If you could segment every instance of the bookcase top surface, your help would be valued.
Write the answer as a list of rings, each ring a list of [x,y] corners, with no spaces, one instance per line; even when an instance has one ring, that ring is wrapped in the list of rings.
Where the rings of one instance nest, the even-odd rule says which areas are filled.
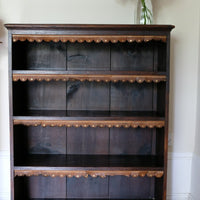
[[[171,30],[176,27],[173,25],[147,25],[133,24],[135,25],[129,24],[5,24],[5,27],[8,29],[12,29],[31,30],[29,29],[35,30],[33,29],[44,30],[66,30],[70,29],[79,30],[85,29],[90,30],[113,30],[121,30],[144,31],[171,31]]]

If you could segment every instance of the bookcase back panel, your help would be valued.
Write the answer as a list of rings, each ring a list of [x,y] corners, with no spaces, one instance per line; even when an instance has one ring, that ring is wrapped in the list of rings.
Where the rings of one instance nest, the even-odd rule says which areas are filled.
[[[93,154],[126,155],[151,155],[155,153],[155,143],[154,138],[156,133],[156,129],[143,129],[139,128],[135,129],[130,128],[126,129],[122,128],[82,128],[67,128],[67,154]],[[159,133],[161,134],[161,138],[163,137],[163,133]]]
[[[96,177],[98,178],[87,177],[89,178],[67,178],[67,197],[70,198],[108,198],[109,192],[108,190],[109,186],[108,177],[104,178]]]
[[[160,113],[164,114],[165,108],[165,83],[161,83],[157,84],[153,83],[124,83],[120,82],[116,83],[110,83],[82,82],[78,81],[70,82],[55,82],[57,81],[48,82],[42,81],[44,82],[15,82],[13,91],[14,93],[14,113],[24,110],[85,110],[118,111],[157,111]]]
[[[90,177],[86,178],[54,178],[38,176],[39,177],[19,177],[15,179],[15,186],[18,190],[15,190],[15,196],[17,200],[23,199],[40,198],[84,198],[119,199],[152,199],[156,197],[161,199],[160,192],[155,192],[155,184],[157,180],[156,178],[140,177],[135,178],[120,176],[101,178],[100,177],[94,178]]]
[[[153,132],[156,130],[152,129],[146,129],[136,128],[138,129],[129,128],[123,129],[125,128],[111,128],[110,131],[110,154],[123,155],[150,155],[154,153],[155,144],[153,140],[154,137]]]
[[[73,71],[80,70],[78,71],[98,70],[110,70],[110,46],[111,45],[102,43],[98,44],[94,43],[73,43],[75,44],[68,43],[67,46],[67,70],[71,70]]]
[[[14,88],[13,90],[14,94],[13,99],[14,97],[14,114],[16,110],[17,112],[25,110],[66,110],[66,83],[64,82],[46,82],[42,81],[44,82],[27,82],[25,83],[17,82],[14,84]]]
[[[115,111],[113,110],[126,111],[152,111],[153,109],[153,100],[154,90],[154,84],[140,84],[134,83],[136,84],[117,82],[119,83],[112,84],[111,87],[111,101],[110,110]]]
[[[67,105],[67,110],[103,110],[101,111],[109,110],[109,85],[108,83],[84,82],[76,81],[74,82],[68,82],[67,85],[67,95],[66,99]]]
[[[61,198],[66,198],[67,196],[67,187],[66,178],[62,178],[56,177],[55,178],[39,176],[37,177],[32,176],[34,177],[16,177],[15,180],[15,199],[19,200],[26,199],[26,200],[34,198],[56,198],[54,199]]]
[[[60,42],[56,43],[50,42],[49,43],[43,42],[39,43],[35,42],[32,43],[28,42],[15,42],[17,43],[13,43],[13,55],[12,53],[13,69],[16,70],[24,69],[31,70],[66,70],[66,44]]]
[[[13,67],[14,70],[50,70],[89,71],[110,70],[117,71],[115,70],[124,71],[166,71],[166,44],[162,42],[154,41],[147,43],[127,43],[129,42],[115,44],[111,43],[85,43],[87,42],[80,43],[74,42],[76,43],[63,43],[43,42],[39,43],[35,42],[31,43],[26,41],[24,42],[18,42],[13,43],[13,53],[12,57]]]
[[[154,69],[154,57],[153,46],[149,44],[145,44],[141,43],[142,44],[134,43],[128,43],[122,44],[124,43],[120,43],[112,45],[111,56],[111,70],[116,70],[145,71],[153,71]]]
[[[163,155],[163,146],[164,130],[160,129],[136,128],[137,129],[129,128],[76,128],[54,127],[48,127],[44,128],[40,126],[36,127],[16,126],[14,128],[14,138],[15,156],[16,160],[20,159],[21,155],[34,154],[57,154],[98,155]]]
[[[125,199],[150,199],[155,197],[154,192],[154,186],[155,178],[142,177],[144,178],[139,177],[133,178],[121,176],[113,176],[115,177],[110,177],[109,192],[109,197],[114,199],[118,198]]]
[[[14,143],[15,153],[16,159],[18,155],[19,156],[27,154],[66,154],[67,152],[67,147],[66,142],[67,144],[66,132],[66,128],[64,127],[48,127],[44,128],[40,126],[36,127],[15,126],[17,127],[14,127]]]
[[[67,154],[96,154],[94,155],[101,154],[109,154],[109,128],[67,128]]]

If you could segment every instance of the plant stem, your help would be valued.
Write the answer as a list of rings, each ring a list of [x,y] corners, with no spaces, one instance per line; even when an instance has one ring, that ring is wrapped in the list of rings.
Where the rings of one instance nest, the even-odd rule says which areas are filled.
[[[141,0],[142,8],[143,15],[144,19],[144,24],[147,24],[147,20],[151,21],[150,22],[151,24],[152,20],[151,19],[152,15],[151,11],[147,8],[145,0]]]

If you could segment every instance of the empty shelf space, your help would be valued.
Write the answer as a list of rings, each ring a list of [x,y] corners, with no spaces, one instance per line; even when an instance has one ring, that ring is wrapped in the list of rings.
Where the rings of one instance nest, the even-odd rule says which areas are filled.
[[[15,113],[15,114],[14,118],[25,117],[33,117],[31,116],[38,117],[36,116],[45,117],[59,117],[66,118],[67,121],[68,117],[70,119],[74,118],[76,119],[78,118],[83,119],[81,118],[88,119],[92,118],[99,119],[103,119],[103,118],[115,120],[113,119],[123,119],[121,118],[130,119],[139,119],[137,118],[143,119],[162,120],[164,119],[163,115],[157,112],[151,111],[101,111],[93,110],[95,111],[89,110],[25,110],[23,111],[18,111],[21,113]]]
[[[47,154],[35,154],[33,155],[29,155],[25,157],[17,158],[15,161],[15,167],[19,166],[26,167],[45,167],[49,168],[54,167],[61,167],[64,169],[71,168],[69,169],[74,168],[95,169],[103,169],[108,167],[111,169],[117,169],[115,168],[122,169],[146,169],[146,168],[154,170],[157,169],[162,169],[163,165],[163,158],[160,156],[155,156],[147,155],[143,156],[121,155],[67,155],[57,154],[53,155]]]
[[[37,176],[39,175],[55,177],[57,176],[64,177],[64,176],[73,177],[74,176],[78,178],[81,177],[86,177],[90,176],[95,177],[99,176],[102,177],[117,175],[137,177],[139,176],[143,177],[146,176],[151,177],[155,176],[159,178],[163,176],[163,161],[162,157],[154,156],[125,156],[111,155],[113,156],[105,155],[30,155],[16,160],[14,169],[15,173],[15,176]]]
[[[36,81],[34,80],[41,81],[49,81],[53,80],[60,81],[58,80],[67,81],[94,81],[98,82],[102,81],[107,82],[116,82],[120,81],[125,82],[129,82],[131,83],[136,82],[140,83],[145,82],[150,83],[148,82],[153,82],[157,83],[162,81],[166,81],[166,73],[160,72],[145,72],[123,71],[52,71],[32,70],[14,70],[13,73],[13,81]]]

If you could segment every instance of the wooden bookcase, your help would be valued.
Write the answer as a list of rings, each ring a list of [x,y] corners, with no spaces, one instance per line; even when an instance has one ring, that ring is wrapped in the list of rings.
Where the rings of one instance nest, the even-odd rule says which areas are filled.
[[[11,157],[11,172],[12,200],[33,199],[86,199],[115,199],[166,200],[166,195],[168,128],[169,76],[169,65],[170,31],[175,27],[170,25],[67,25],[21,24],[5,24],[8,30],[9,42],[10,131]]]

